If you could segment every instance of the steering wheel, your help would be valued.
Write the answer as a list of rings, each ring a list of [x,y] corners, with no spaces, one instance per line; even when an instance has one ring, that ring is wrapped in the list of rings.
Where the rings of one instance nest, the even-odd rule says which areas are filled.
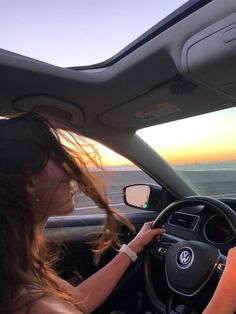
[[[147,248],[144,255],[144,277],[146,289],[149,298],[155,309],[162,314],[170,313],[171,309],[162,303],[154,287],[153,282],[150,259],[150,254],[158,258],[163,260],[165,264],[165,274],[168,285],[171,291],[180,296],[194,297],[212,278],[213,274],[217,274],[219,279],[223,271],[227,257],[220,253],[219,249],[212,245],[203,242],[179,239],[174,243],[169,243],[168,248],[163,243],[163,235],[162,239],[158,245],[154,244]],[[166,223],[171,215],[182,208],[190,206],[205,205],[210,209],[212,209],[223,215],[228,222],[234,234],[236,234],[236,213],[228,206],[219,200],[202,196],[192,196],[177,201],[171,204],[163,210],[153,223],[152,228],[157,228]],[[186,309],[184,313],[189,313]]]

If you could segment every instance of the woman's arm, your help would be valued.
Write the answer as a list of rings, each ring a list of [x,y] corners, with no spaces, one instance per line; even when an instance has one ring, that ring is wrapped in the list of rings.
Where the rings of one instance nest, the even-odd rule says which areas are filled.
[[[80,304],[82,310],[86,313],[90,313],[103,303],[110,294],[120,279],[127,269],[131,262],[131,260],[124,252],[119,252],[110,262],[101,269],[80,284],[76,287],[73,287],[68,283],[58,278],[57,282],[70,292],[73,296]],[[128,245],[129,248],[133,250],[136,254],[140,253],[147,244],[155,237],[160,235],[165,231],[162,229],[151,229],[152,221],[144,224],[140,231],[137,235]]]
[[[213,296],[211,300],[206,308],[202,314],[231,314],[235,313],[236,307],[236,247],[229,250],[225,269],[220,280]]]

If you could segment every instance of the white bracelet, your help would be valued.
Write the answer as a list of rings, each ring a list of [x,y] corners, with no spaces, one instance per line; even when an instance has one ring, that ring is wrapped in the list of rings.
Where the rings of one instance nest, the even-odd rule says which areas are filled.
[[[119,252],[122,252],[126,254],[131,260],[131,261],[135,262],[138,257],[136,253],[125,244],[123,244],[119,250]]]

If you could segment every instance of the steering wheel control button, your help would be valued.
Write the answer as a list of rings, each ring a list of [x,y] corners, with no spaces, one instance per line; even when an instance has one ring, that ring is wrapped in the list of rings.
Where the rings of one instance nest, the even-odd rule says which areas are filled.
[[[165,255],[165,270],[167,282],[170,288],[174,291],[182,295],[187,296],[192,296],[196,294],[208,281],[212,276],[215,271],[218,271],[217,266],[221,262],[220,257],[220,253],[218,249],[212,245],[206,243],[195,241],[185,241],[185,240],[172,245],[173,246],[169,247]]]
[[[158,253],[162,254],[163,255],[166,253],[167,249],[163,247],[159,247],[158,249]]]
[[[220,278],[225,268],[226,264],[226,256],[222,254],[220,254],[220,255],[217,266],[217,270],[219,277]]]
[[[189,268],[192,264],[194,260],[194,255],[193,250],[188,247],[184,247],[186,248],[181,249],[177,255],[176,258],[176,262],[178,266],[179,267],[183,269]]]
[[[217,269],[221,272],[223,272],[225,268],[225,264],[220,263],[217,265]]]

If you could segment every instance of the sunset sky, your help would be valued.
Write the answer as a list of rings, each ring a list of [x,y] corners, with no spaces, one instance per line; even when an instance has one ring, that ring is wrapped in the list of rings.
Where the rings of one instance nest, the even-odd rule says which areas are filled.
[[[1,48],[22,54],[43,61],[62,66],[71,66],[88,65],[101,62],[111,57],[122,49],[135,39],[169,14],[186,2],[187,0],[92,0],[42,0],[38,1],[26,0],[17,1],[13,0],[0,0],[0,28],[5,31],[0,32],[0,38]]]
[[[172,164],[182,164],[203,163],[236,160],[236,109],[232,108],[216,112],[165,124],[151,127],[136,132],[157,151],[162,156],[169,162]],[[116,164],[125,165],[130,163],[127,160],[118,155],[113,153],[108,149],[100,145],[97,145],[105,164],[118,165]]]
[[[233,108],[186,119],[140,130],[137,133],[172,164],[187,163],[200,163],[215,162],[229,160],[236,160],[236,112],[235,108]]]

